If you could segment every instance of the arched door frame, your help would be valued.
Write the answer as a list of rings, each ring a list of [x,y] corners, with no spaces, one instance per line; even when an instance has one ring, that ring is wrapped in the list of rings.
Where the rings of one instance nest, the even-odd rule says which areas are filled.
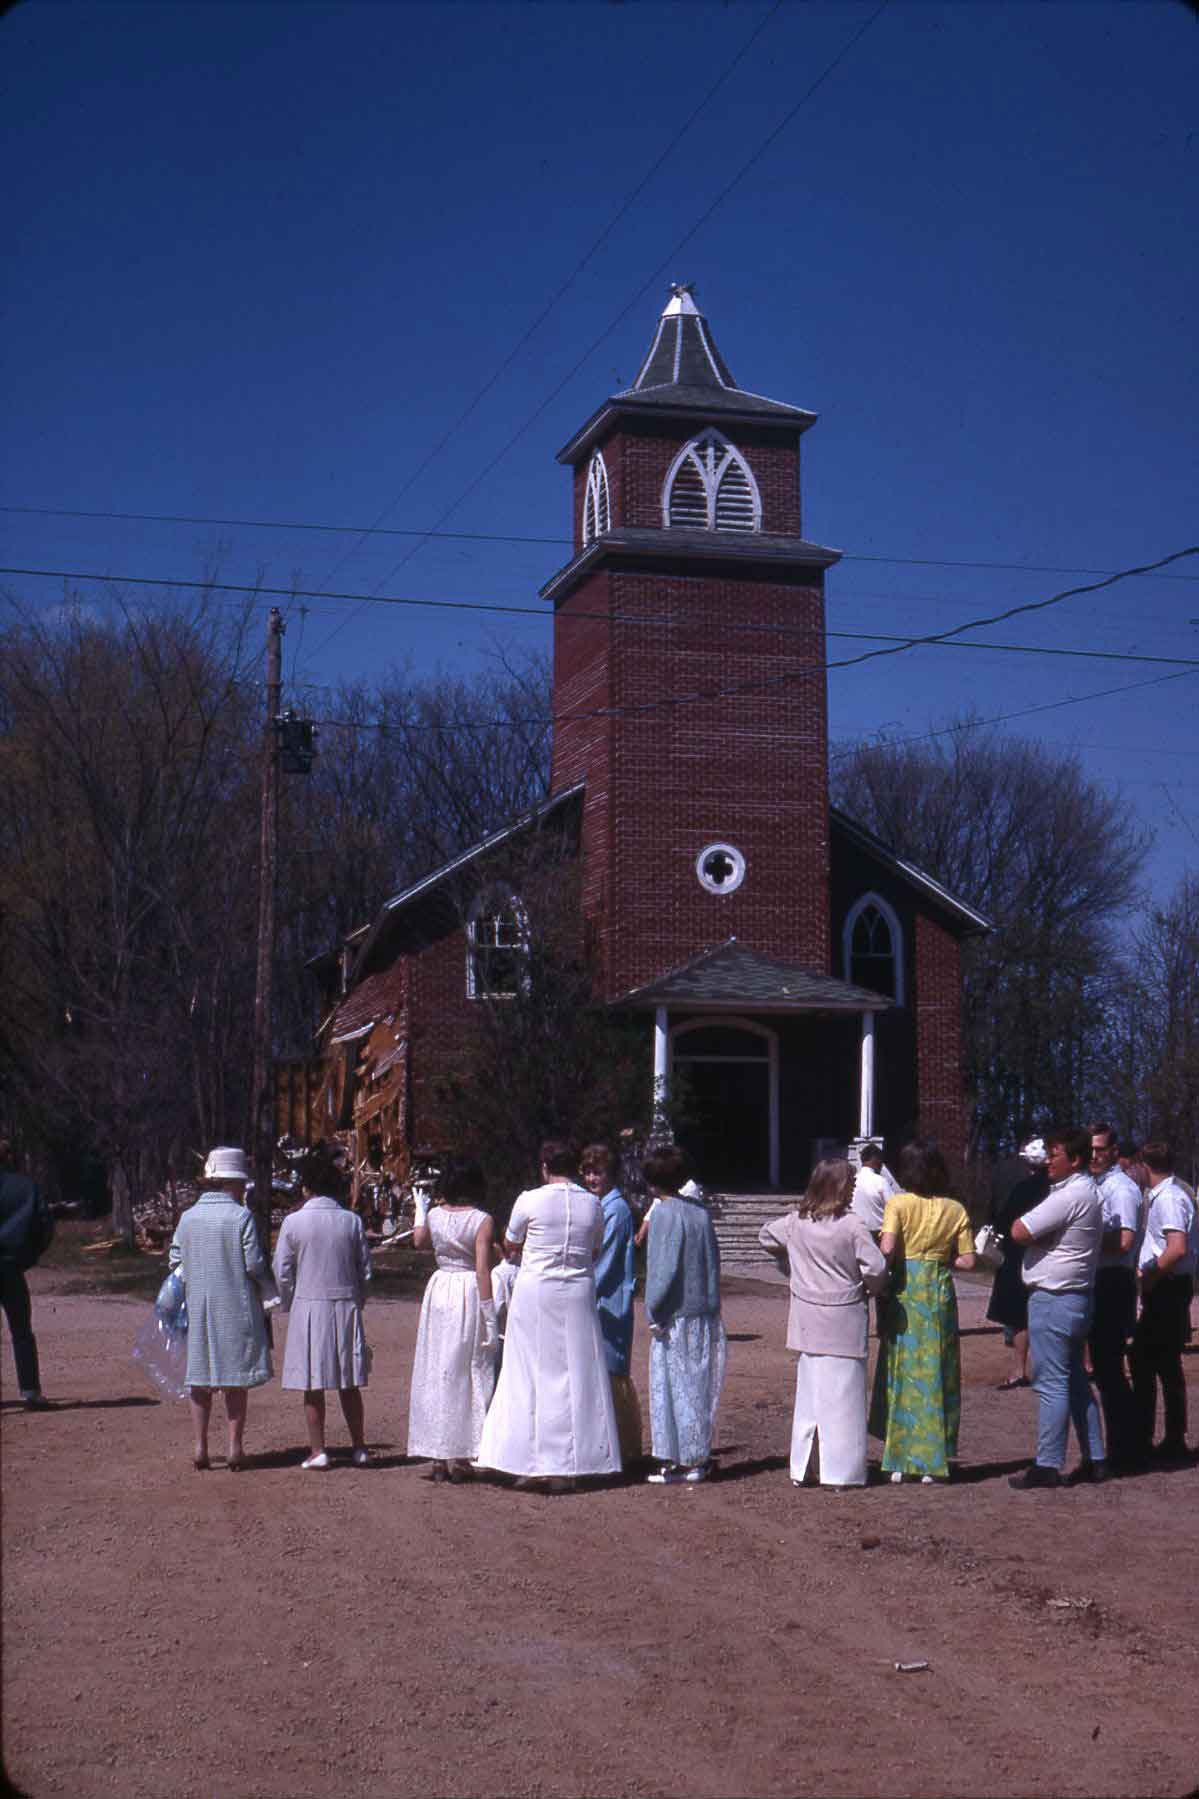
[[[765,1040],[767,1049],[768,1089],[768,1158],[769,1184],[777,1188],[780,1183],[780,1165],[779,1037],[777,1031],[755,1020],[735,1014],[720,1013],[713,1015],[690,1016],[670,1025],[669,1032],[671,1073],[673,1078],[677,1038],[702,1028],[735,1029]],[[763,1058],[755,1056],[714,1055],[694,1058],[706,1062],[760,1062]]]

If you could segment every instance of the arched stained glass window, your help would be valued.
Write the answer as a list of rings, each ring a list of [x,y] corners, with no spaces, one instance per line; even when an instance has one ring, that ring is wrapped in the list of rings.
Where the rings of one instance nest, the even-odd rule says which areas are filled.
[[[527,916],[517,895],[509,887],[498,885],[486,889],[477,897],[467,922],[467,996],[474,999],[512,997],[521,991],[528,977],[529,934]]]
[[[718,432],[712,429],[684,446],[668,472],[663,494],[663,521],[668,528],[699,528],[733,532],[754,532],[761,528],[761,500],[756,484],[743,455]]]
[[[844,976],[851,983],[885,995],[899,1005],[903,1004],[903,938],[898,918],[889,904],[878,894],[870,893],[861,897],[850,910],[845,922],[843,933]]]
[[[586,546],[597,537],[610,529],[610,506],[608,476],[602,454],[598,451],[593,454],[589,468],[585,493],[583,517],[583,542]]]

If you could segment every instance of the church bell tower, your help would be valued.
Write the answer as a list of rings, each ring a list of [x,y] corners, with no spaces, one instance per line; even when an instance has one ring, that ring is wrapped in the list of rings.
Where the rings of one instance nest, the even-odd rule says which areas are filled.
[[[542,589],[555,608],[553,791],[583,782],[583,906],[601,971],[602,998],[614,1001],[732,938],[750,951],[821,971],[830,969],[824,573],[839,556],[802,536],[799,448],[816,415],[738,387],[689,286],[674,287],[633,385],[605,401],[558,454],[573,471],[573,557]]]

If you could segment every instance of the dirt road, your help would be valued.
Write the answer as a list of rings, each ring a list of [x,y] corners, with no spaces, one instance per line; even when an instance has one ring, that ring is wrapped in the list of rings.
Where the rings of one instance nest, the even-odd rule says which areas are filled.
[[[304,1474],[299,1398],[272,1386],[251,1395],[247,1472],[192,1471],[186,1407],[155,1402],[128,1354],[146,1302],[40,1295],[34,1301],[51,1414],[28,1415],[6,1402],[3,1418],[4,1753],[9,1776],[22,1793],[157,1799],[306,1799],[320,1795],[973,1795],[1191,1794],[1199,1784],[1195,1694],[1199,1689],[1199,1467],[1055,1493],[1014,1494],[1005,1479],[1031,1451],[1035,1401],[1027,1391],[1000,1394],[1002,1340],[981,1321],[978,1291],[963,1306],[964,1418],[961,1477],[948,1488],[878,1486],[840,1496],[791,1489],[785,1465],[793,1364],[783,1348],[785,1293],[744,1287],[726,1298],[730,1372],[718,1432],[721,1476],[701,1488],[620,1487],[547,1500],[494,1485],[435,1487],[403,1455],[416,1304],[389,1300],[367,1311],[376,1372],[366,1400],[374,1467]],[[646,1331],[639,1322],[634,1371],[645,1392]],[[15,1391],[7,1337],[2,1366],[5,1401]],[[897,1673],[894,1663],[923,1661],[928,1671]]]

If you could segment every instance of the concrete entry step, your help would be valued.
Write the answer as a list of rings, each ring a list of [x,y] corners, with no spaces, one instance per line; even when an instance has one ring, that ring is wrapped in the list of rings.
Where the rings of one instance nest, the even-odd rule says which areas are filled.
[[[707,1195],[708,1203],[721,1253],[722,1275],[784,1283],[786,1279],[773,1259],[758,1245],[759,1230],[763,1224],[778,1217],[794,1205],[799,1195],[783,1193],[730,1194],[717,1191]]]

